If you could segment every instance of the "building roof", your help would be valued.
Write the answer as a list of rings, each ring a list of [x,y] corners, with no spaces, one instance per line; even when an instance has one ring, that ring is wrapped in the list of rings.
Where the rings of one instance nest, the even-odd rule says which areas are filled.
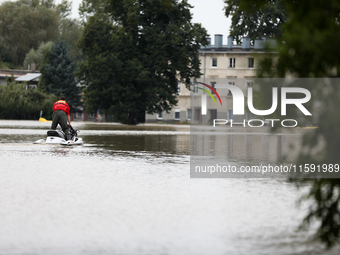
[[[249,53],[249,51],[254,52],[252,53],[258,52],[262,52],[260,53],[266,52],[269,50],[275,50],[277,43],[276,39],[267,38],[263,37],[262,39],[254,40],[254,44],[252,45],[249,37],[243,37],[242,44],[234,45],[233,40],[234,40],[232,36],[228,36],[228,45],[223,45],[222,43],[223,39],[223,35],[219,34],[215,34],[215,45],[211,45],[211,38],[207,38],[208,42],[208,45],[200,47],[199,52],[203,53],[207,52],[216,53]]]
[[[31,81],[41,76],[41,73],[26,73],[28,74],[19,77],[14,80],[16,81]]]

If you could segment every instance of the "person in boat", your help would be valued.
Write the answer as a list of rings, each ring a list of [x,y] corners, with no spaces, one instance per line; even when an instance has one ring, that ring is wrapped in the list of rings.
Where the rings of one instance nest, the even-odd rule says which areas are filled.
[[[68,104],[67,104],[65,96],[61,96],[59,100],[54,103],[53,110],[53,115],[51,129],[55,131],[57,126],[59,123],[61,127],[66,136],[66,140],[71,140],[71,136],[69,131],[69,127],[71,127],[70,115],[69,114],[70,109]]]

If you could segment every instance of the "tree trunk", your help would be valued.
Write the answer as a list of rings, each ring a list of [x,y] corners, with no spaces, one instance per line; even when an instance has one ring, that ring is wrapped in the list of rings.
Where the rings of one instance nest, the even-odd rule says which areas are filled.
[[[128,119],[128,123],[126,124],[130,125],[134,125],[138,124],[137,119],[137,114],[134,112],[129,112]]]

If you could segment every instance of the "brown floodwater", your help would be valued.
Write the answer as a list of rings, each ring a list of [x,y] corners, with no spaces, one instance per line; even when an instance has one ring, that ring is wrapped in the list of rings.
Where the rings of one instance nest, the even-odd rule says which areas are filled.
[[[64,147],[59,145],[33,144],[36,140],[44,138],[50,124],[36,121],[0,121],[0,254],[196,254],[339,254],[339,247],[325,252],[320,244],[310,241],[311,232],[299,232],[297,229],[306,211],[307,206],[297,207],[296,203],[305,189],[298,190],[284,179],[266,178],[249,179],[243,178],[198,179],[190,178],[190,126],[149,125],[129,126],[114,124],[103,124],[74,122],[73,126],[80,130],[79,136],[84,140],[84,146]]]

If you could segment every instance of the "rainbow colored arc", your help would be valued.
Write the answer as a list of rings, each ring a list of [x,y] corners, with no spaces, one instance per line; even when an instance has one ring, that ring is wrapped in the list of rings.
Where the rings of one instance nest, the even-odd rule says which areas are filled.
[[[219,95],[214,88],[209,85],[208,85],[204,83],[198,82],[198,83],[203,85],[207,87],[215,93],[219,100],[222,107],[222,102],[220,97]],[[212,98],[215,103],[216,106],[217,104],[215,98],[213,96],[208,90],[198,87],[200,89],[204,91],[208,94],[209,94],[211,98]]]

